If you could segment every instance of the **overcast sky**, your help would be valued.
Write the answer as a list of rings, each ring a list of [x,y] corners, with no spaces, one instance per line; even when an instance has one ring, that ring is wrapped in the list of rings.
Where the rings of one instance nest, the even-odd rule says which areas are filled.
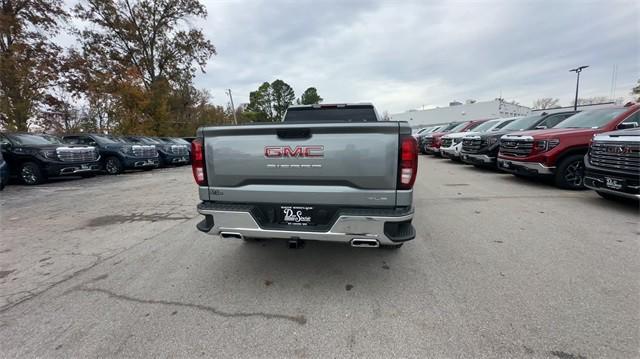
[[[232,88],[236,105],[249,101],[249,93],[265,81],[281,79],[290,84],[298,97],[307,87],[315,86],[326,102],[373,102],[379,110],[394,113],[422,107],[446,106],[452,100],[490,100],[500,96],[530,106],[535,99],[543,97],[559,98],[562,105],[571,105],[574,94],[576,75],[567,71],[579,65],[591,65],[581,75],[581,97],[612,96],[612,71],[615,64],[618,69],[615,97],[631,99],[630,91],[640,77],[640,0],[569,1],[565,0],[535,1],[504,0],[495,1],[307,0],[201,0],[207,7],[209,17],[204,21],[191,21],[191,26],[200,27],[217,48],[218,54],[210,60],[205,72],[196,76],[196,86],[210,90],[214,103],[227,105],[226,88]],[[78,0],[68,0],[69,5]]]
[[[558,97],[564,106],[572,101],[576,75],[567,71],[577,65],[591,65],[581,75],[581,96],[611,96],[612,66],[618,65],[616,96],[629,97],[630,90],[640,76],[640,1],[442,1],[365,1],[355,0],[333,1],[226,1],[204,0],[210,15],[203,26],[205,33],[217,47],[218,55],[211,60],[206,73],[197,75],[196,84],[210,90],[216,103],[226,104],[225,88],[233,88],[235,104],[248,102],[248,93],[261,83],[279,78],[293,86],[297,97],[306,87],[315,86],[326,102],[373,101],[381,111],[401,112],[414,107],[447,105],[450,100],[490,100],[499,96],[530,106],[535,99],[542,97]]]

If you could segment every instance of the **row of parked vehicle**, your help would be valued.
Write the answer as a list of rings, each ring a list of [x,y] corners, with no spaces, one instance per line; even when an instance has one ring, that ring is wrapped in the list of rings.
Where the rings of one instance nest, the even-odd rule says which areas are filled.
[[[640,104],[629,103],[624,106],[620,106],[574,112],[543,113],[525,117],[467,121],[423,128],[414,135],[418,140],[421,153],[437,155],[481,167],[492,167],[518,176],[551,178],[557,187],[568,189],[582,189],[586,187],[596,190],[604,198],[621,197],[640,199]]]
[[[8,183],[10,176],[27,185],[36,185],[46,182],[49,177],[72,176],[92,177],[101,172],[114,175],[130,170],[150,170],[159,167],[190,164],[191,145],[186,139],[172,137],[116,136],[100,134],[78,134],[59,137],[46,134],[22,133],[0,133],[0,189]]]

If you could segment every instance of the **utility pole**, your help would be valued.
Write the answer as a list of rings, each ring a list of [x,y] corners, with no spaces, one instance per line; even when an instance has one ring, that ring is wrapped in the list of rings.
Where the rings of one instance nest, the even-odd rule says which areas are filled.
[[[230,99],[233,116],[235,126],[236,124],[237,126],[236,110],[233,101],[232,95],[232,91],[231,89],[227,89],[226,93],[227,93]]]
[[[582,70],[589,67],[588,65],[584,65],[570,70],[568,71],[572,72],[576,72],[577,76],[576,85],[575,97],[574,104],[574,111],[577,111],[578,92],[579,86],[579,82],[580,74]]]

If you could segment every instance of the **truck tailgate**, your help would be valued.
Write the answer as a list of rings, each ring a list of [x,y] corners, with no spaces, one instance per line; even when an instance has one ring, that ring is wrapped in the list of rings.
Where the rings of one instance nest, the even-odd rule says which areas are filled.
[[[378,122],[374,123],[318,123],[253,125],[203,128],[198,135],[204,137],[206,168],[209,200],[222,202],[303,204],[390,207],[396,205],[396,192],[400,125],[396,122]]]

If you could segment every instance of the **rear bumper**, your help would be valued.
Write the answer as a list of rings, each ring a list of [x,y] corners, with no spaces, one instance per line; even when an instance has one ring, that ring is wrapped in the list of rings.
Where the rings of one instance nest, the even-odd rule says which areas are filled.
[[[323,231],[309,230],[289,230],[285,228],[274,229],[261,227],[251,214],[250,206],[237,205],[218,206],[212,203],[203,202],[198,207],[198,212],[206,217],[197,226],[198,230],[210,234],[217,235],[223,232],[236,233],[246,238],[265,238],[294,239],[336,242],[349,243],[354,239],[376,239],[381,245],[399,243],[415,239],[415,230],[411,224],[414,213],[412,208],[402,212],[391,210],[386,211],[374,209],[368,212],[364,210],[345,210],[340,213],[329,229]]]
[[[535,162],[517,161],[499,158],[498,157],[497,163],[499,169],[507,172],[524,175],[537,176],[541,176],[552,175],[555,171],[555,166],[548,167],[541,163]]]

